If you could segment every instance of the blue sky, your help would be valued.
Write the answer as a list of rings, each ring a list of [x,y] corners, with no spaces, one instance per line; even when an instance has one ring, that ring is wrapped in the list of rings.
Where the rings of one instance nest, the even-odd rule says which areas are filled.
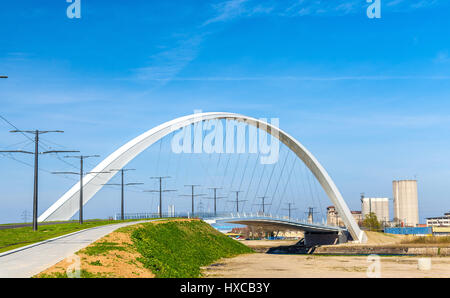
[[[0,81],[0,114],[22,129],[64,129],[65,135],[47,135],[46,140],[91,154],[100,154],[105,157],[130,139],[161,123],[197,110],[237,112],[255,117],[278,117],[282,128],[298,139],[314,153],[333,178],[352,209],[359,209],[359,194],[392,197],[392,179],[417,178],[419,182],[420,217],[437,216],[450,209],[450,198],[447,190],[450,174],[450,124],[450,2],[441,0],[418,1],[382,0],[382,19],[368,19],[366,15],[367,3],[363,0],[332,1],[300,0],[133,1],[133,5],[120,1],[81,1],[82,19],[67,19],[65,1],[0,1],[0,75],[9,75],[8,79]],[[30,167],[2,156],[0,176],[1,201],[0,222],[18,221],[23,210],[31,210],[32,173]],[[41,176],[41,213],[72,185],[73,181],[54,176],[44,171]],[[86,215],[92,217],[108,216],[117,211],[117,204],[104,205],[118,192],[106,189],[87,205]],[[11,127],[0,123],[0,146],[2,150],[27,139],[8,133]],[[151,171],[144,166],[154,157],[149,153],[133,163],[138,169],[132,178],[147,181]],[[74,170],[55,158],[42,157],[42,168],[48,170]],[[140,193],[130,193],[130,211],[140,211]],[[16,158],[28,163],[33,161],[24,155]]]

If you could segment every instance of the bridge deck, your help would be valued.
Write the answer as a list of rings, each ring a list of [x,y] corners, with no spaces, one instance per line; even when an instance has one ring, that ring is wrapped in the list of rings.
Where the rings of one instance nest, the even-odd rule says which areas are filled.
[[[205,222],[212,223],[222,222],[264,227],[269,229],[280,230],[296,230],[308,232],[322,232],[322,233],[347,231],[347,229],[342,227],[331,226],[314,223],[309,223],[297,220],[280,218],[267,216],[241,215],[235,215],[227,217],[204,218]]]

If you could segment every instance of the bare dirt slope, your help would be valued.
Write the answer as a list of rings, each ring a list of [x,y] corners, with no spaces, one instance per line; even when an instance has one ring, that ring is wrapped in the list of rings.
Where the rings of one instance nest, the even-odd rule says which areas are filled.
[[[203,269],[206,277],[243,278],[353,278],[363,278],[367,277],[367,271],[369,264],[367,257],[361,256],[326,256],[304,255],[279,255],[256,253],[258,254],[242,255],[234,258],[222,260]],[[450,258],[432,258],[432,269],[428,271],[420,271],[418,268],[418,258],[414,257],[381,257],[381,276],[386,278],[429,277],[437,278],[450,277]]]
[[[76,253],[81,258],[81,264],[82,276],[89,277],[118,277],[122,278],[131,277],[154,277],[153,273],[142,265],[137,259],[140,255],[133,247],[131,238],[131,234],[128,229],[135,229],[141,225],[129,227],[126,230],[118,230],[108,235],[93,243],[84,249]],[[65,275],[67,268],[74,262],[67,259],[64,260],[40,273],[37,277],[61,277]]]

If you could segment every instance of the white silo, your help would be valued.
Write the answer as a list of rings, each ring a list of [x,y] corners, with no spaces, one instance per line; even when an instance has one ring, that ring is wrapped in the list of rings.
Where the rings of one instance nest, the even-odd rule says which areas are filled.
[[[419,224],[418,203],[418,195],[417,180],[401,180],[399,181],[393,181],[394,208],[394,220],[404,224],[406,226],[415,226]]]
[[[363,218],[371,212],[376,214],[377,218],[380,222],[389,222],[389,198],[370,198],[364,197],[361,199],[362,203],[362,212]]]

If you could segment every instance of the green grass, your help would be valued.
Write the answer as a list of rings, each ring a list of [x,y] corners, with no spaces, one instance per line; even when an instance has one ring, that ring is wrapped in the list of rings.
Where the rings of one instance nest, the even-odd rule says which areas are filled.
[[[94,274],[85,270],[82,269],[80,272],[80,278],[105,278],[109,277],[109,276],[102,274]],[[53,272],[55,273],[47,274],[42,274],[37,278],[68,278],[67,274],[66,272],[60,273],[62,272]]]
[[[172,221],[167,223],[155,224],[148,223],[137,229],[132,234],[132,240],[138,251],[142,256],[139,260],[144,266],[152,271],[157,277],[164,278],[189,278],[201,276],[201,267],[209,265],[220,258],[236,256],[240,254],[253,252],[250,248],[235,240],[231,239],[214,229],[206,223],[199,221],[180,221],[176,222]]]
[[[102,263],[98,260],[96,261],[88,263],[93,266],[102,266]]]
[[[121,251],[125,251],[124,247],[118,245],[118,243],[110,242],[98,242],[84,249],[83,251],[86,255],[93,256],[106,255],[106,253],[112,250]]]
[[[93,221],[85,222],[82,226],[77,222],[71,222],[62,224],[46,225],[39,226],[38,232],[34,232],[31,227],[14,228],[10,229],[0,230],[0,253],[17,248],[56,237],[72,233],[81,230],[94,227],[130,221],[134,221],[136,220],[116,221],[111,221],[106,220],[102,221]]]

